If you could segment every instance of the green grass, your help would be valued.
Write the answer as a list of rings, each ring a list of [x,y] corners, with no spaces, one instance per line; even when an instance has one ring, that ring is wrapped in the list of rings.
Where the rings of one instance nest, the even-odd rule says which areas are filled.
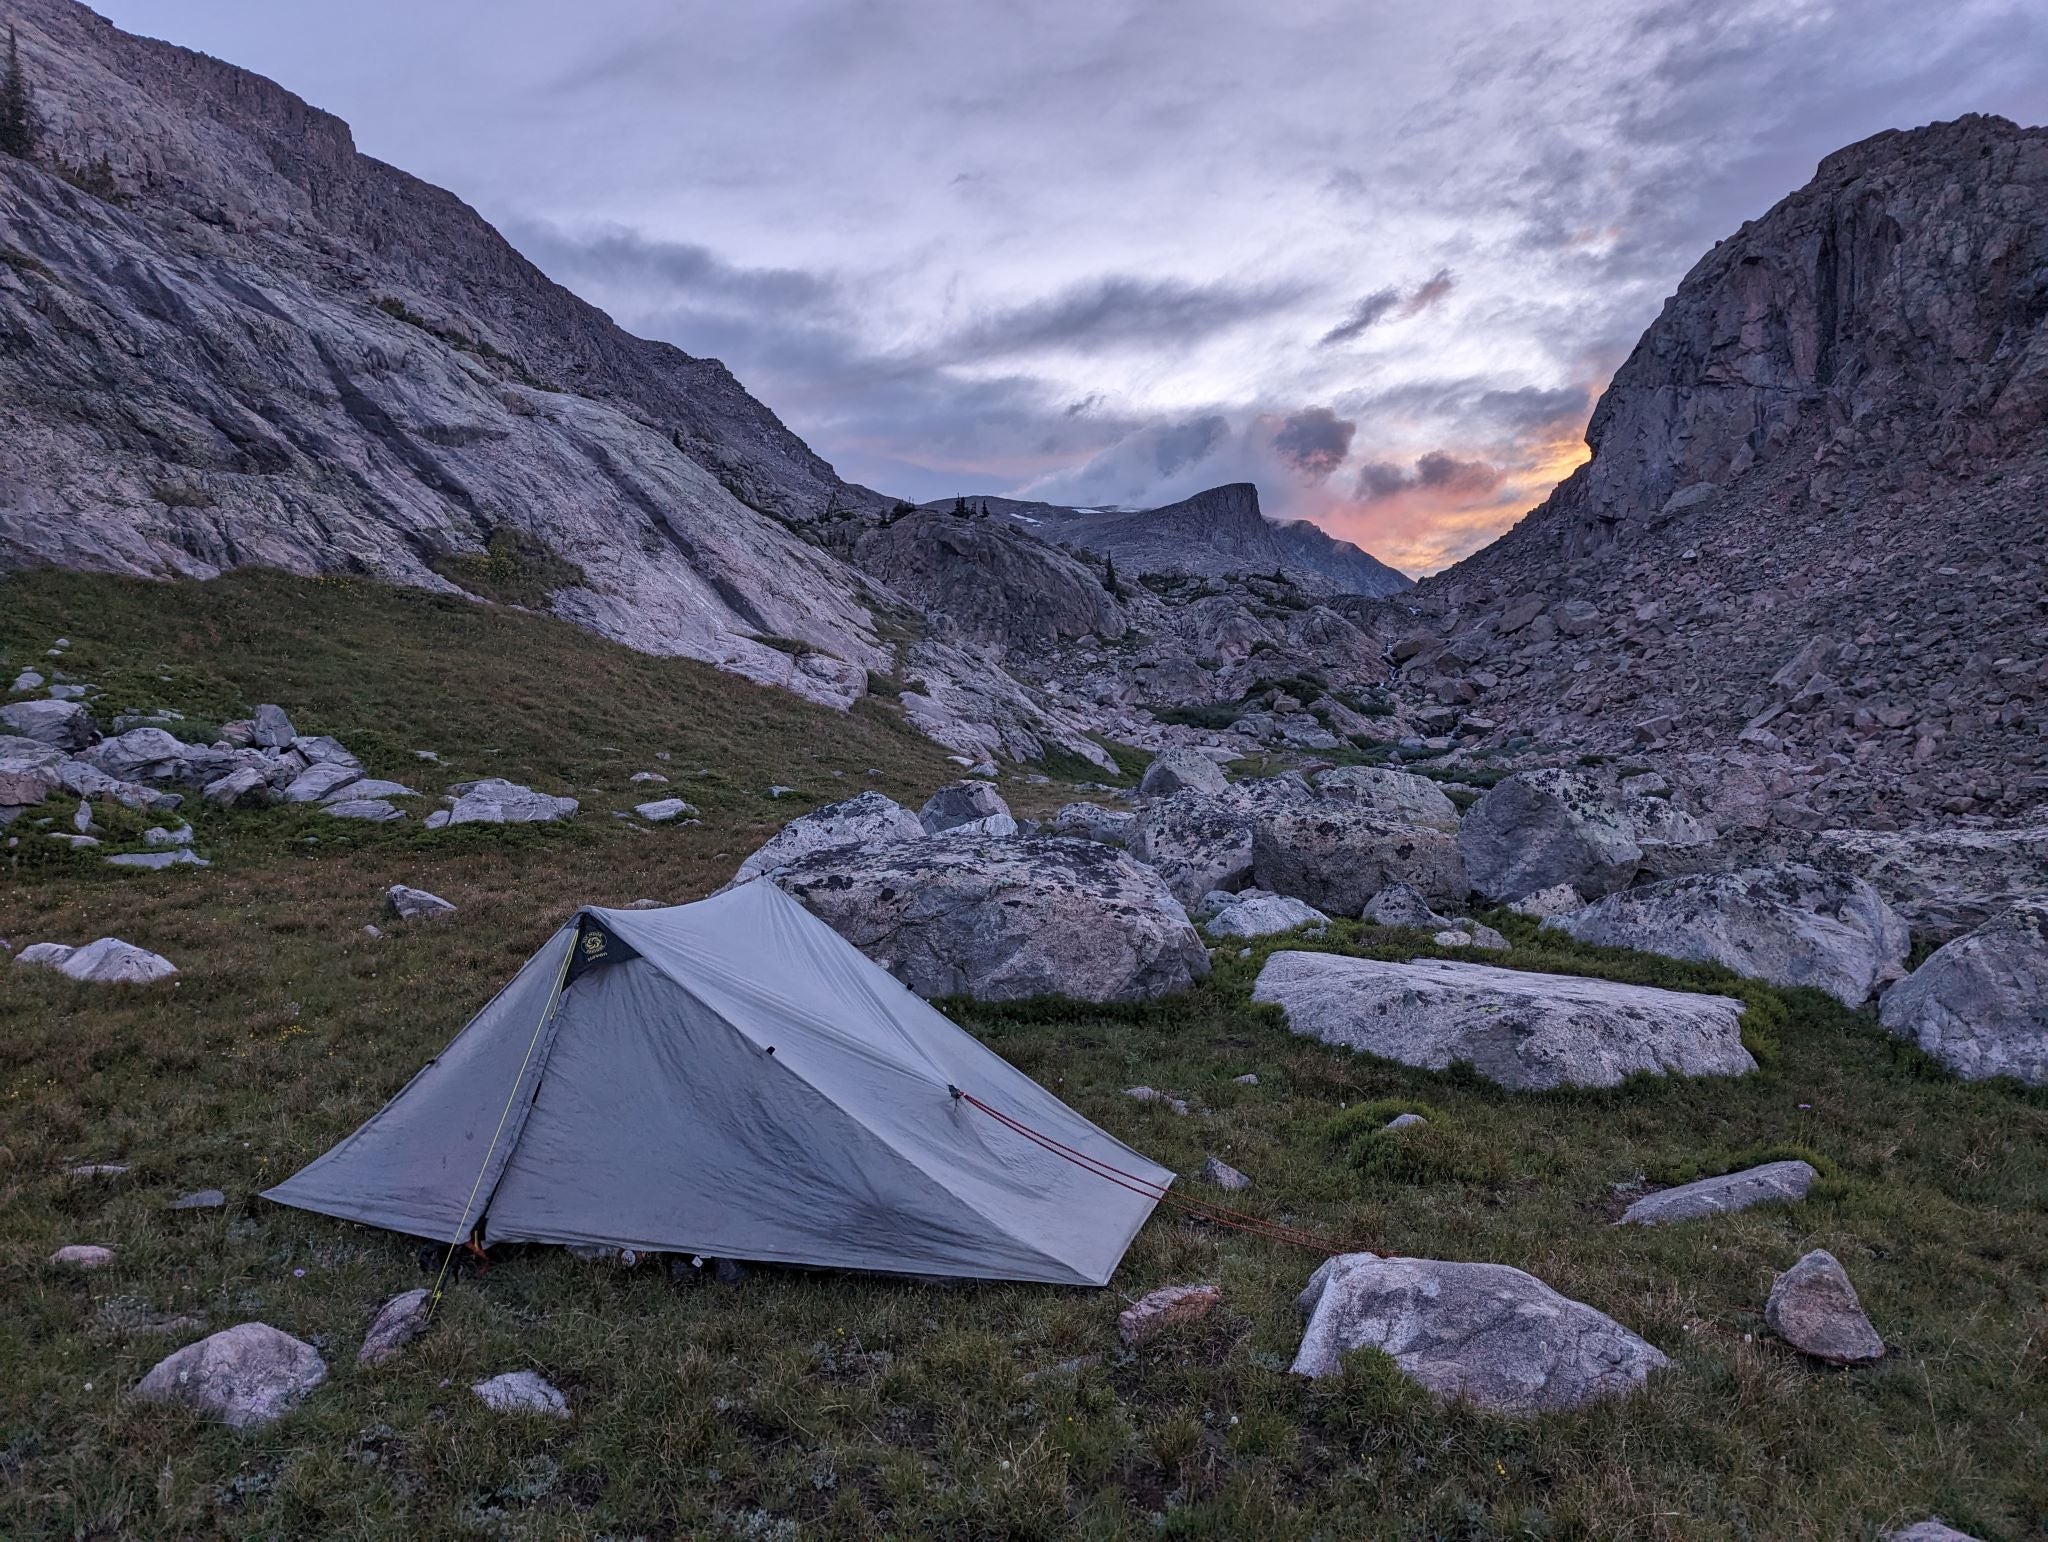
[[[1676,1361],[1642,1396],[1575,1414],[1512,1422],[1435,1406],[1372,1354],[1324,1384],[1288,1376],[1312,1255],[1155,1215],[1108,1291],[927,1284],[763,1269],[727,1288],[518,1249],[453,1288],[433,1334],[384,1369],[358,1371],[354,1351],[380,1301],[426,1280],[411,1241],[275,1207],[253,1195],[352,1129],[445,1042],[576,903],[698,897],[800,805],[764,794],[777,781],[819,801],[872,785],[910,802],[957,770],[876,704],[838,716],[681,661],[646,659],[541,617],[378,587],[246,573],[205,585],[156,586],[46,574],[0,580],[0,648],[14,668],[68,634],[67,672],[105,686],[100,708],[169,706],[217,722],[271,699],[415,787],[495,773],[586,799],[572,825],[522,830],[346,828],[307,811],[195,812],[210,871],[123,875],[54,849],[0,875],[0,934],[21,943],[120,934],[180,963],[177,981],[120,993],[8,967],[0,990],[0,1536],[1626,1537],[1864,1538],[1935,1511],[1982,1538],[2013,1542],[2047,1526],[2048,1098],[2005,1085],[1964,1085],[1822,996],[1740,983],[1716,969],[1588,948],[1499,915],[1515,963],[1740,994],[1763,1070],[1742,1080],[1636,1080],[1613,1090],[1511,1095],[1469,1075],[1417,1072],[1295,1039],[1248,991],[1270,945],[1224,952],[1201,990],[1150,1006],[952,1005],[955,1019],[1094,1120],[1184,1173],[1212,1152],[1253,1176],[1247,1207],[1350,1243],[1520,1266],[1640,1331]],[[265,1321],[321,1345],[332,1375],[297,1414],[244,1437],[124,1396],[152,1363],[195,1334],[149,1330],[162,1314]],[[1894,1354],[1866,1371],[1823,1370],[1774,1342],[1759,1315],[1772,1275],[1816,1245],[1841,1257]],[[1664,1228],[1613,1229],[1621,1193],[1795,1152],[1824,1172],[1807,1204]],[[1218,1312],[1135,1353],[1118,1348],[1113,1321],[1128,1295],[1195,1279],[1223,1287]],[[574,1420],[540,1425],[485,1414],[468,1384],[526,1366],[569,1393]],[[636,834],[609,814],[648,795],[625,777],[646,767],[706,811],[702,826]],[[379,913],[382,888],[414,882],[462,906],[449,921],[403,928]],[[1325,945],[1402,958],[1430,950],[1416,936],[1339,924]],[[111,1270],[68,1275],[43,1262],[65,1242],[115,1245]],[[125,1178],[78,1183],[60,1172],[79,1157],[129,1160]],[[168,1214],[167,1200],[204,1185],[228,1191],[226,1211]],[[1187,1098],[1188,1118],[1121,1096],[1141,1081]],[[1411,1107],[1432,1125],[1385,1138],[1375,1125]]]

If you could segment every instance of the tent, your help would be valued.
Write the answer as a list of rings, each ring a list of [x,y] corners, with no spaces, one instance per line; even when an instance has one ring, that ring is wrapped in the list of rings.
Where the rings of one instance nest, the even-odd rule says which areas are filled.
[[[293,1206],[443,1242],[593,1244],[855,1270],[1104,1285],[1173,1174],[1104,1133],[933,1009],[769,882],[757,880],[698,903],[655,910],[580,909],[434,1060],[353,1135],[265,1194]],[[1136,1180],[1124,1183],[1065,1158],[978,1108],[956,1088],[1036,1133]]]

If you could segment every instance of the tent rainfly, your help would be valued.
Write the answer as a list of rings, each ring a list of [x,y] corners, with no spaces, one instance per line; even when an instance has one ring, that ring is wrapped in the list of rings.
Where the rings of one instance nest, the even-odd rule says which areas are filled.
[[[1103,1286],[1156,1201],[1175,1176],[1088,1122],[908,990],[769,881],[754,881],[698,903],[657,910],[581,909],[447,1046],[362,1127],[265,1196],[288,1205],[444,1242],[589,1244],[856,1270]],[[1083,1168],[977,1110],[956,1089],[1137,1182],[1127,1185]]]

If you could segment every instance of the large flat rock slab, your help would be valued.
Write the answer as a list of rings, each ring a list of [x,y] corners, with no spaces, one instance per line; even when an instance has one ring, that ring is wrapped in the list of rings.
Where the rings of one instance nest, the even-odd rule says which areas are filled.
[[[1444,960],[1380,961],[1326,953],[1287,951],[1271,956],[1254,986],[1254,1000],[1280,1005],[1295,1033],[1435,1071],[1463,1061],[1495,1083],[1516,1090],[1615,1085],[1631,1074],[1736,1075],[1757,1068],[1739,1039],[1742,1004],[1735,999]]]

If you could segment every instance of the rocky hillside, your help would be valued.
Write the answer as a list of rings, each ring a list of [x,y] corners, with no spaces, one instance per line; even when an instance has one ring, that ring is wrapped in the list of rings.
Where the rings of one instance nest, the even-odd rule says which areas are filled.
[[[2041,630],[2048,617],[2043,501],[2048,477],[2048,131],[1974,116],[1909,132],[1886,133],[1828,157],[1813,180],[1699,261],[1617,374],[1588,428],[1593,457],[1507,537],[1421,586],[1402,611],[1380,617],[1412,692],[1462,711],[1468,743],[1496,748],[1538,741],[1598,750],[1657,747],[1724,801],[1772,801],[1782,825],[1846,818],[1882,826],[1935,814],[2012,813],[2039,802],[2048,785]]]
[[[1335,538],[1308,521],[1278,522],[1264,518],[1255,485],[1239,483],[1208,489],[1178,503],[1148,510],[1080,509],[1038,502],[979,496],[963,501],[974,511],[1007,520],[1042,540],[1076,546],[1110,557],[1127,576],[1154,574],[1215,578],[1283,573],[1300,588],[1315,594],[1391,595],[1411,587],[1406,577],[1352,543]],[[923,506],[932,511],[950,510],[958,500],[938,500]]]
[[[1152,745],[1165,731],[1147,709],[1230,696],[1241,684],[1202,673],[1249,646],[1288,647],[1236,575],[1256,571],[1296,599],[1401,582],[1363,553],[1307,528],[1265,522],[1250,488],[1222,489],[1167,510],[1053,531],[900,518],[884,498],[842,480],[716,363],[631,336],[537,271],[458,198],[355,152],[347,126],[265,79],[212,59],[120,32],[73,0],[0,0],[0,22],[15,28],[46,131],[33,159],[0,162],[0,568],[47,564],[151,576],[208,576],[253,563],[305,574],[353,574],[543,608],[641,650],[692,657],[842,709],[872,690],[896,697],[914,724],[974,759],[1073,754],[1109,768],[1104,738]],[[1066,541],[1115,553],[1134,573],[1232,574],[1183,593],[1119,591],[1107,569],[1059,550]],[[1333,670],[1344,681],[1375,672],[1377,645],[1340,623],[1337,644],[1266,671]],[[1074,672],[1097,681],[1078,693],[1057,683]]]

